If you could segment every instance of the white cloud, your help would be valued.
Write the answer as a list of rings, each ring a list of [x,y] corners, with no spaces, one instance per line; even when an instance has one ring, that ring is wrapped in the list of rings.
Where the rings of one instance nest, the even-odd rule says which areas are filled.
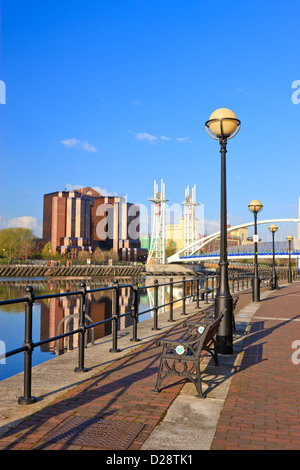
[[[151,143],[156,142],[158,139],[159,138],[148,133],[144,132],[145,133],[140,133],[136,134],[136,139],[140,141],[147,141]]]
[[[86,141],[82,141],[79,139],[74,138],[70,139],[66,139],[59,142],[67,148],[73,148],[86,151],[89,152],[97,152],[97,148],[91,145],[87,142]]]
[[[236,89],[236,91],[237,93],[249,95],[249,92],[247,90],[240,88]]]
[[[142,105],[141,101],[140,101],[136,99],[135,99],[132,104],[137,106],[141,106]]]
[[[93,189],[100,193],[100,195],[107,196],[115,196],[119,195],[115,192],[110,192],[106,189],[102,188],[95,186],[97,187],[93,187]]]
[[[93,185],[93,189],[98,192],[103,196],[116,196],[119,195],[115,192],[110,192],[106,189],[100,187],[94,186]],[[69,183],[67,184],[66,185],[66,190],[69,191],[73,191],[78,189],[82,189],[86,186],[80,185],[74,185]]]
[[[7,223],[7,227],[21,227],[26,228],[33,229],[37,228],[38,224],[38,222],[36,218],[31,216],[20,216],[22,217],[18,217],[10,219]]]
[[[70,191],[70,192],[75,190],[84,188],[85,187],[81,185],[77,185],[69,184],[70,183],[66,184],[66,191]]]
[[[6,221],[3,219],[1,219],[1,226],[5,227],[6,228],[27,228],[33,231],[36,236],[41,236],[42,232],[42,227],[39,223],[37,218],[30,216],[21,216],[19,217],[13,218]]]
[[[146,132],[142,133],[139,133],[135,135],[136,139],[140,141],[146,141],[150,143],[154,143],[157,144],[159,143],[159,139],[162,141],[170,141],[174,140],[181,143],[186,143],[190,142],[190,138],[188,137],[178,137],[174,139],[171,138],[164,135],[163,135],[159,138]]]
[[[220,222],[216,220],[206,220],[204,221],[204,225],[205,235],[206,233],[209,235],[219,231],[220,229]]]

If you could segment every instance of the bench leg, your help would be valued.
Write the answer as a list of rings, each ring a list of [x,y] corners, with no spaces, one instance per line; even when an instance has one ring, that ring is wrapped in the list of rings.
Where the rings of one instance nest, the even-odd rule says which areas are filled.
[[[161,358],[160,361],[157,377],[155,386],[153,390],[152,391],[156,393],[159,393],[160,386],[163,379],[161,378],[161,374],[163,366],[163,361]]]
[[[206,396],[202,391],[201,375],[200,366],[200,361],[195,367],[196,377],[193,381],[196,387],[196,389],[198,393],[197,397],[202,398],[206,398]]]
[[[218,366],[219,366],[218,358],[217,347],[217,342],[215,338],[213,340],[213,346],[214,344],[213,350],[213,354],[212,354],[214,359],[215,365]]]
[[[218,357],[217,346],[217,342],[215,338],[212,338],[212,347],[208,346],[207,346],[203,349],[208,352],[212,356],[214,360],[215,366],[219,366]]]

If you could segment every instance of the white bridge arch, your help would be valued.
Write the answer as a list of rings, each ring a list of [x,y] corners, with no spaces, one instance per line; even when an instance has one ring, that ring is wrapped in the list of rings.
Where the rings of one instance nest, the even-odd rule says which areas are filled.
[[[175,263],[186,262],[199,261],[201,256],[192,256],[206,245],[216,239],[220,237],[220,230],[199,240],[188,246],[180,250],[173,255],[167,258],[167,263]],[[276,223],[292,222],[300,224],[300,219],[288,218],[283,219],[272,219],[260,221],[257,221],[257,225]],[[227,233],[243,228],[254,226],[254,221],[246,223],[227,228]],[[192,250],[188,257],[180,256],[188,250]],[[216,254],[215,259],[220,258]]]

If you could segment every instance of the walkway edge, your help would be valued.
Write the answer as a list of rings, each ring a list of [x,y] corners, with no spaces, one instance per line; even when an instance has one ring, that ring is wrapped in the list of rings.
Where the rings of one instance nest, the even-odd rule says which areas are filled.
[[[151,434],[142,446],[140,450],[210,450],[222,410],[229,391],[233,375],[242,358],[244,338],[250,327],[252,318],[260,307],[261,303],[250,302],[236,314],[236,332],[234,340],[234,354],[230,356],[219,355],[220,366],[216,369],[210,357],[205,357],[202,364],[203,391],[207,390],[208,394],[205,399],[197,398],[194,384],[186,383],[178,396],[170,406],[164,418]],[[261,292],[261,301],[270,295],[271,291]]]

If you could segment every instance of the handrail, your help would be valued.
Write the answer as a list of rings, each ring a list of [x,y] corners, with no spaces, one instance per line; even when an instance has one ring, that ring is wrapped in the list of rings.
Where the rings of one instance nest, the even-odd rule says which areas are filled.
[[[34,349],[42,345],[52,342],[77,334],[79,335],[78,354],[78,365],[73,372],[84,372],[88,370],[84,365],[84,350],[86,346],[86,331],[103,323],[112,322],[112,346],[108,351],[115,353],[120,352],[118,345],[118,322],[120,318],[129,315],[133,318],[133,336],[130,341],[140,341],[137,337],[137,326],[139,316],[153,311],[153,330],[159,330],[158,321],[158,312],[160,308],[170,306],[169,317],[168,321],[173,322],[173,305],[182,301],[182,315],[186,315],[186,299],[196,300],[198,309],[200,298],[205,299],[205,303],[208,303],[208,295],[213,301],[217,286],[218,274],[204,276],[194,276],[187,279],[184,275],[181,280],[175,281],[171,277],[169,282],[160,283],[156,278],[153,285],[140,286],[136,283],[121,285],[116,279],[112,286],[88,289],[85,282],[81,282],[79,290],[55,294],[39,295],[34,295],[32,286],[26,286],[25,291],[25,297],[0,301],[0,306],[17,303],[25,303],[25,317],[24,340],[23,346],[0,355],[0,360],[24,351],[24,395],[17,400],[20,405],[33,404],[36,400],[31,394],[31,384],[32,370],[31,357]],[[32,342],[32,308],[35,301],[39,300],[71,296],[80,296],[80,303],[79,314],[75,314],[78,319],[78,328],[37,342]],[[113,309],[111,317],[91,324],[91,320],[85,312],[87,294],[102,291],[113,291]],[[154,289],[154,306],[145,311],[139,312],[139,291],[147,289]],[[133,300],[130,312],[120,313],[120,290],[128,286],[132,290]],[[170,286],[170,300],[158,306],[158,295],[159,287]],[[242,288],[244,288],[244,279],[247,278],[247,289],[249,285],[249,279],[253,274],[246,274],[229,276],[234,279],[231,286],[234,293],[235,277],[237,281],[237,287],[240,288],[240,281],[242,278]],[[182,283],[183,294],[181,298],[173,299],[173,286]],[[190,293],[187,295],[187,283],[190,283]],[[203,282],[204,287],[200,289],[199,282]],[[212,287],[207,287],[210,279]],[[85,324],[88,318],[90,324]]]

